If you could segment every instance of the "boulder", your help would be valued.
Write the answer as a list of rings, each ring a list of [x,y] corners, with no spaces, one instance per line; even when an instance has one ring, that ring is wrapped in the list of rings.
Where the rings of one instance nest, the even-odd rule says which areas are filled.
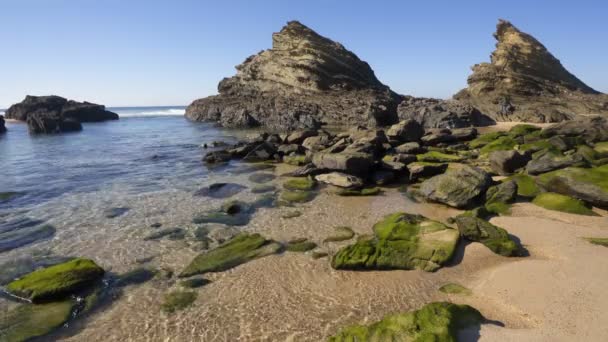
[[[533,159],[527,164],[526,169],[527,173],[531,175],[536,175],[572,166],[579,164],[583,162],[583,158],[581,156],[577,155],[561,157],[557,157],[549,153]]]
[[[295,144],[283,144],[285,145],[281,145],[277,148],[277,152],[281,155],[290,155],[294,153],[296,154],[303,153],[303,148],[301,145]]]
[[[408,142],[395,147],[395,152],[403,154],[417,154],[426,152],[426,149],[420,146],[421,145],[417,142]]]
[[[303,143],[305,139],[318,135],[318,132],[315,130],[299,130],[301,131],[296,131],[288,135],[285,140],[285,143],[290,144],[297,144],[299,145]]]
[[[550,122],[558,122],[569,119],[581,114],[608,114],[608,95],[602,94],[588,86],[564,68],[560,62],[540,42],[530,35],[522,32],[508,21],[499,20],[494,36],[497,41],[496,48],[491,57],[491,62],[478,64],[473,67],[473,73],[468,79],[468,87],[454,96],[455,99],[471,105],[497,121]]]
[[[487,221],[480,218],[464,215],[458,215],[455,219],[459,231],[462,237],[470,241],[479,242],[483,244],[495,253],[504,256],[517,256],[519,249],[517,245],[509,236],[507,231],[490,223]]]
[[[6,131],[5,122],[4,117],[0,115],[0,134],[5,133]]]
[[[491,152],[489,155],[490,166],[493,171],[500,175],[504,176],[509,175],[513,173],[517,170],[525,166],[531,159],[530,154],[526,153],[521,153],[517,151],[511,150],[509,151],[499,151]]]
[[[27,121],[31,115],[35,115],[41,118],[61,118],[64,120],[71,119],[78,122],[96,122],[108,120],[116,120],[119,118],[117,114],[106,110],[105,106],[86,102],[78,102],[70,100],[57,96],[32,96],[28,95],[23,101],[8,108],[5,113],[6,118],[23,121]]]
[[[420,188],[420,193],[428,200],[443,203],[456,208],[463,208],[472,205],[488,188],[491,184],[492,180],[489,174],[480,169],[466,165],[459,169],[435,176],[423,182]]]
[[[314,154],[312,161],[316,168],[340,171],[350,174],[363,176],[367,175],[374,163],[373,157],[369,154],[356,152],[350,153],[345,152],[337,153],[328,153],[321,152]]]
[[[404,96],[403,100],[399,105],[397,110],[399,119],[404,120],[411,119],[416,121],[421,124],[424,128],[459,128],[475,126],[484,126],[491,125],[495,123],[492,119],[484,115],[475,108],[468,104],[452,100],[444,100],[428,98],[418,98],[410,96]]]
[[[306,138],[302,143],[302,147],[308,150],[315,151],[319,151],[324,149],[330,146],[332,142],[332,141],[331,137],[327,135],[318,135],[320,136],[315,136]]]
[[[590,143],[602,141],[608,141],[608,118],[604,117],[595,116],[593,117],[577,117],[575,120],[558,123],[545,128],[541,132],[542,137],[551,137],[559,135],[569,137],[579,137],[585,140],[588,144]]]
[[[439,222],[430,220],[422,216],[404,213],[396,213],[387,216],[373,226],[375,238],[371,239],[361,239],[354,244],[342,248],[332,257],[332,267],[336,269],[375,270],[402,269],[418,269],[431,272],[437,270],[452,257],[459,238],[458,231],[448,227]]]
[[[407,165],[410,177],[410,181],[417,181],[418,179],[422,179],[427,178],[444,173],[448,167],[448,163],[436,163],[418,162]]]
[[[391,125],[397,122],[396,108],[402,98],[378,80],[370,66],[340,44],[321,36],[298,21],[290,21],[280,32],[273,34],[272,47],[246,59],[237,69],[237,75],[222,80],[218,86],[219,95],[196,100],[186,110],[186,118],[197,121],[213,121],[225,126],[240,127],[261,125],[272,129],[289,130],[316,128],[322,123],[345,125],[365,124],[371,127]]]
[[[208,152],[203,158],[203,161],[208,164],[215,164],[229,162],[233,155],[226,150],[219,150],[217,151]]]
[[[391,126],[386,133],[389,138],[394,139],[401,142],[415,142],[419,141],[424,134],[424,129],[421,124],[414,120],[408,119]]]
[[[266,142],[260,144],[250,152],[243,158],[243,161],[252,162],[259,162],[273,159],[278,151],[273,144]]]
[[[363,181],[361,178],[351,175],[339,172],[333,172],[331,173],[316,175],[315,179],[320,182],[344,188],[358,188],[363,186]]]
[[[608,209],[608,165],[604,165],[592,168],[585,168],[571,167],[542,174],[538,176],[537,181],[542,187],[548,191],[565,195],[582,200],[599,208]]]
[[[508,180],[488,188],[486,195],[485,209],[489,212],[496,214],[506,214],[510,213],[510,204],[514,202],[518,193],[518,185],[516,181],[512,180]]]
[[[46,114],[38,113],[27,115],[27,123],[29,132],[33,134],[53,134],[67,132],[81,131],[82,127],[81,123],[73,119],[66,119],[62,117],[48,116]]]

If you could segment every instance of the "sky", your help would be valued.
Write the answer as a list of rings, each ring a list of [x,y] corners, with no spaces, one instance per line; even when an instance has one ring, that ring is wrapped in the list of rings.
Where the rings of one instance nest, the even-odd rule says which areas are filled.
[[[24,99],[25,95],[58,95],[77,100],[86,100],[111,106],[186,105],[195,99],[215,94],[219,80],[236,74],[234,68],[247,57],[271,46],[271,34],[278,31],[290,20],[298,20],[324,36],[340,42],[371,65],[379,79],[398,93],[418,96],[448,98],[464,87],[472,65],[488,61],[495,43],[492,36],[498,17],[509,20],[523,31],[534,35],[573,73],[596,90],[608,93],[608,1],[531,1],[447,1],[388,1],[328,0],[284,1],[224,0],[209,1],[99,0],[0,0],[0,109]]]

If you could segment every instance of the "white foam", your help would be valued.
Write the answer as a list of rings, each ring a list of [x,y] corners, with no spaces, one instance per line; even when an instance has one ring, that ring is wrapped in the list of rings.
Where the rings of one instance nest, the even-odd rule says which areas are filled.
[[[185,108],[142,108],[140,111],[136,110],[128,110],[130,109],[122,110],[116,110],[117,114],[121,117],[135,117],[158,116],[183,116],[185,113]]]

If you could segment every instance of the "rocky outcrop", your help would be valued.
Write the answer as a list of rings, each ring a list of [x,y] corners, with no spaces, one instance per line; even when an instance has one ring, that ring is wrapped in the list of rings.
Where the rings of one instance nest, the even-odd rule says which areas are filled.
[[[580,114],[601,114],[608,115],[608,95],[597,92],[566,70],[560,62],[540,42],[530,35],[520,31],[508,21],[500,20],[494,35],[497,40],[496,49],[492,54],[490,63],[483,63],[472,66],[473,73],[468,79],[468,87],[457,94],[453,98],[469,104],[498,121],[555,122],[573,118]]]
[[[461,128],[475,126],[485,126],[495,124],[494,120],[482,114],[480,111],[468,104],[453,100],[445,100],[429,98],[418,98],[410,96],[404,96],[403,100],[398,107],[398,116],[400,120],[414,119],[426,128]]]
[[[4,133],[6,132],[5,121],[3,116],[0,116],[0,134]]]
[[[5,114],[7,118],[23,121],[26,121],[30,132],[35,134],[42,133],[56,133],[72,131],[78,131],[82,129],[81,122],[98,122],[108,120],[116,120],[119,118],[117,114],[106,110],[105,106],[86,102],[78,102],[57,96],[28,96],[23,101],[10,107]]]
[[[378,80],[370,66],[340,44],[321,36],[297,21],[291,21],[280,32],[273,34],[273,47],[248,58],[237,68],[237,75],[222,80],[218,86],[219,95],[196,100],[186,109],[186,117],[196,121],[213,121],[227,127],[244,127],[263,126],[273,129],[289,130],[316,127],[323,123],[346,125],[364,124],[370,126],[384,126],[397,122],[396,110],[401,98]]]

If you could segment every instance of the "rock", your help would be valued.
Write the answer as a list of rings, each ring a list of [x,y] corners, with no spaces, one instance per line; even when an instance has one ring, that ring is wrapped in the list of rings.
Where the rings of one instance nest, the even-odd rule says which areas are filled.
[[[423,154],[416,155],[419,162],[436,163],[451,163],[460,162],[464,160],[465,158],[459,155],[445,153],[438,151],[430,151]]]
[[[400,154],[417,154],[426,152],[426,149],[420,146],[421,145],[417,142],[408,142],[395,147],[395,152],[396,152]]]
[[[105,106],[86,102],[78,102],[70,100],[57,96],[32,96],[28,95],[23,101],[8,108],[5,113],[6,118],[23,121],[27,121],[30,116],[36,116],[40,118],[57,118],[61,121],[70,119],[77,122],[95,122],[120,119],[116,113],[105,110]]]
[[[391,183],[396,179],[395,172],[386,170],[377,170],[372,173],[371,179],[372,183],[376,185],[386,185]]]
[[[509,151],[499,151],[491,152],[489,155],[490,166],[493,171],[500,175],[506,176],[512,174],[517,170],[526,166],[526,165],[531,159],[530,154],[526,153],[521,153],[517,151],[511,150]]]
[[[144,241],[157,240],[163,238],[167,238],[170,240],[180,240],[185,238],[186,232],[183,228],[175,227],[173,228],[166,228],[155,231],[148,235],[143,238]]]
[[[303,147],[308,150],[315,152],[320,151],[324,149],[329,147],[332,144],[333,140],[327,135],[320,135],[318,136],[308,137],[303,141],[302,146]]]
[[[315,130],[299,130],[301,131],[296,131],[288,135],[285,140],[285,143],[290,144],[294,144],[301,145],[304,141],[305,140],[310,137],[317,136],[319,131]]]
[[[448,163],[435,163],[419,162],[415,162],[417,163],[412,163],[407,166],[409,171],[410,177],[410,181],[415,181],[427,178],[444,173],[448,167]]]
[[[209,272],[221,272],[227,270],[254,259],[268,255],[277,253],[281,248],[276,242],[264,238],[258,234],[253,234],[241,233],[226,243],[208,252],[199,255],[180,273],[179,277],[188,277],[193,275],[202,274]]]
[[[283,163],[290,165],[299,166],[307,165],[311,162],[311,158],[305,155],[293,155],[289,156],[284,156],[283,159]]]
[[[35,304],[22,304],[13,309],[5,311],[0,316],[0,329],[3,341],[29,341],[35,338],[44,336],[63,326],[66,322],[72,318],[72,313],[76,305],[71,299],[65,301],[34,305]]]
[[[193,195],[194,196],[208,197],[217,199],[221,199],[231,197],[248,188],[247,187],[239,184],[233,183],[214,183],[196,191]]]
[[[273,34],[273,47],[250,57],[237,67],[237,74],[220,82],[218,86],[219,95],[196,100],[186,109],[186,117],[196,121],[215,121],[224,126],[250,126],[261,125],[273,129],[288,130],[317,128],[321,122],[344,125],[365,124],[371,126],[385,126],[397,122],[396,109],[401,98],[378,80],[370,66],[340,44],[319,35],[297,21],[291,21],[280,32]]]
[[[257,185],[251,188],[251,192],[255,194],[265,193],[272,192],[276,190],[276,187],[273,185]]]
[[[168,293],[164,296],[164,300],[161,306],[162,310],[167,313],[173,313],[177,311],[182,310],[192,305],[192,303],[196,300],[197,296],[197,292],[185,291],[175,291]]]
[[[403,154],[399,153],[401,154],[391,155],[387,155],[382,158],[382,164],[387,163],[399,163],[403,165],[407,165],[411,163],[416,161],[417,159],[416,155],[410,154]],[[391,169],[397,169],[401,170],[402,169],[401,165],[395,164],[393,165],[387,165],[386,168]],[[385,165],[380,165],[383,166]]]
[[[157,271],[149,268],[140,267],[120,275],[113,284],[113,285],[118,287],[122,287],[141,284],[150,280],[155,277]]]
[[[497,214],[508,214],[510,211],[510,204],[514,202],[518,192],[518,187],[517,183],[513,180],[509,180],[496,185],[489,188],[486,193],[486,201],[485,208],[490,212]]]
[[[380,164],[380,167],[384,170],[392,171],[396,173],[407,173],[407,165],[404,163],[397,161],[394,160],[392,156],[388,156],[384,158],[383,159]],[[397,158],[394,159],[398,159],[398,156]]]
[[[314,154],[312,161],[317,168],[337,171],[341,171],[345,173],[356,175],[367,175],[373,164],[373,158],[370,154],[355,152],[349,153],[345,152],[337,153],[328,153],[321,152]]]
[[[605,117],[593,116],[595,117],[577,117],[575,120],[558,123],[545,128],[541,132],[542,137],[550,137],[558,135],[569,137],[582,137],[588,144],[590,143],[602,141],[608,141],[608,119]]]
[[[274,158],[274,156],[277,152],[276,148],[270,143],[265,142],[260,144],[250,152],[243,158],[243,161],[250,162],[260,162],[270,160]]]
[[[109,208],[105,210],[104,209],[103,216],[106,218],[110,219],[114,218],[119,217],[127,213],[130,209],[131,208],[123,207],[112,207],[114,208]]]
[[[59,300],[76,293],[93,285],[103,277],[105,271],[91,260],[87,259],[76,258],[66,262],[34,271],[10,283],[6,287],[6,291],[15,296],[26,299],[34,303]]]
[[[410,269],[420,269],[426,271],[436,271],[452,257],[459,237],[458,231],[448,227],[439,222],[430,220],[422,216],[404,213],[396,213],[387,216],[381,221],[374,225],[375,239],[364,239],[339,250],[332,259],[332,267],[336,269],[367,270]]]
[[[304,203],[309,202],[314,199],[315,195],[312,191],[299,191],[285,190],[281,192],[280,201],[286,204],[300,203]]]
[[[250,175],[248,179],[252,182],[257,184],[266,183],[271,181],[275,179],[277,177],[273,174],[269,173],[256,173],[251,175]]]
[[[459,284],[455,283],[448,283],[446,284],[441,286],[438,290],[443,293],[447,294],[451,294],[462,295],[468,296],[472,294],[471,290]]]
[[[5,221],[0,220],[0,253],[4,252],[30,244],[51,238],[55,234],[56,230],[52,225],[45,224],[41,221],[27,218],[22,218],[13,220]]]
[[[309,163],[291,172],[285,174],[285,176],[294,177],[303,177],[314,176],[322,173],[327,172],[327,170],[318,168],[313,164]]]
[[[597,216],[597,214],[591,210],[591,208],[582,201],[568,196],[555,193],[548,192],[539,194],[532,202],[536,205],[549,210],[559,211],[574,214],[592,216]]]
[[[369,325],[355,325],[344,329],[334,336],[329,338],[327,342],[376,341],[459,341],[459,330],[477,326],[484,322],[484,318],[479,311],[468,305],[461,305],[444,302],[435,302],[426,305],[418,310],[406,313],[388,315],[381,320]]]
[[[386,133],[389,138],[394,139],[401,142],[415,142],[419,141],[424,134],[424,129],[421,124],[414,120],[408,119],[391,126]]]
[[[330,173],[317,175],[315,178],[317,181],[339,187],[344,188],[359,188],[364,184],[362,179],[356,176],[351,175],[339,172],[332,172]]]
[[[192,279],[188,279],[180,281],[180,286],[193,289],[194,288],[199,288],[204,286],[212,282],[208,280],[203,278],[190,278]]]
[[[599,167],[589,168],[583,168],[571,167],[542,174],[537,178],[537,182],[548,191],[565,195],[582,200],[599,208],[608,209],[608,165],[604,165]]]
[[[0,115],[0,134],[5,133],[6,131],[5,122],[4,117]]]
[[[288,144],[286,145],[280,145],[277,149],[277,151],[280,155],[285,156],[293,154],[299,154],[304,152],[302,146],[295,144]]]
[[[493,120],[479,112],[477,109],[467,104],[452,100],[444,100],[428,98],[418,98],[410,96],[404,96],[403,100],[399,105],[397,110],[399,119],[404,120],[411,119],[416,121],[421,124],[424,128],[459,128],[475,126],[485,126],[495,124]]]
[[[528,198],[532,198],[536,196],[541,192],[537,185],[535,181],[531,176],[522,174],[517,174],[512,176],[505,179],[504,181],[508,181],[512,180],[517,183],[517,195]]]
[[[340,226],[341,227],[336,227],[333,234],[325,239],[323,242],[325,243],[330,242],[339,242],[348,240],[352,239],[355,235],[354,231],[350,227]]]
[[[44,116],[44,114],[35,113],[27,116],[27,123],[29,132],[33,134],[55,134],[59,133],[81,131],[82,127],[81,123],[73,119],[66,119],[59,117]]]
[[[463,215],[459,215],[455,219],[458,229],[463,237],[470,241],[479,242],[483,244],[495,253],[504,256],[517,256],[519,250],[515,242],[511,240],[507,231],[488,222],[480,218]]]
[[[306,252],[315,249],[317,246],[317,244],[304,238],[305,239],[298,239],[290,241],[286,244],[285,249],[290,252]]]
[[[519,30],[508,21],[500,20],[495,35],[497,40],[496,49],[492,54],[490,63],[477,64],[473,68],[473,73],[468,79],[468,87],[453,97],[458,100],[469,104],[498,121],[549,122],[558,122],[572,118],[580,114],[608,114],[608,96],[599,93],[585,84],[565,69],[559,61],[535,38]]]
[[[315,188],[317,184],[316,183],[314,179],[310,178],[293,178],[286,180],[283,184],[283,188],[294,191],[295,190],[303,190],[301,191],[311,190]]]
[[[376,187],[371,187],[373,188],[350,189],[346,188],[347,189],[341,189],[335,193],[338,194],[336,195],[349,197],[352,196],[376,196],[382,193],[381,189]]]
[[[452,171],[432,177],[421,184],[420,193],[427,199],[431,201],[443,203],[456,208],[463,208],[471,205],[487,190],[491,183],[492,179],[487,173],[479,169],[465,165],[460,169]]]
[[[580,164],[584,161],[582,159],[580,156],[576,156],[556,157],[548,153],[541,156],[541,157],[532,159],[526,166],[526,172],[531,175],[537,175],[539,174]]]
[[[220,150],[218,151],[213,151],[208,153],[203,157],[203,161],[207,164],[216,164],[229,162],[233,155],[226,150]]]

